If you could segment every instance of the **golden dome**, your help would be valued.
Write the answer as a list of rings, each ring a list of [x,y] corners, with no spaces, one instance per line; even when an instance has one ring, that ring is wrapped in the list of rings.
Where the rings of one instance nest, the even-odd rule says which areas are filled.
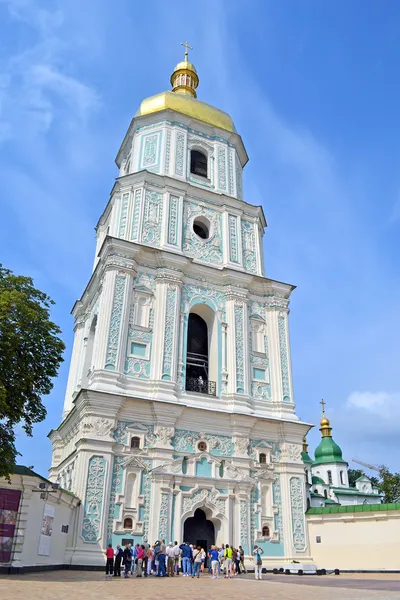
[[[202,102],[191,96],[178,93],[171,91],[166,91],[143,100],[135,116],[137,117],[151,114],[170,109],[201,121],[229,132],[236,132],[234,124],[230,116],[226,113],[204,102]]]
[[[177,64],[171,76],[172,91],[166,91],[145,99],[141,104],[135,116],[137,117],[152,114],[169,109],[196,119],[229,132],[236,132],[234,124],[230,116],[226,113],[206,103],[197,100],[196,90],[199,80],[195,66],[188,59],[188,44],[183,44],[186,48],[185,57],[183,61]]]
[[[329,419],[325,416],[324,415],[320,422],[320,426],[326,428],[326,427],[330,427],[330,423]]]

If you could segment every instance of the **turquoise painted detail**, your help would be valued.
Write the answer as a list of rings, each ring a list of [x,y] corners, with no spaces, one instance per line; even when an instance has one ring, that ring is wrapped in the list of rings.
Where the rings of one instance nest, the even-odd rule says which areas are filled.
[[[290,477],[290,494],[291,506],[292,528],[292,534],[293,546],[295,550],[300,552],[305,551],[306,547],[305,521],[304,492],[304,486],[302,480],[298,477]]]
[[[143,533],[148,539],[149,527],[150,510],[151,494],[151,481],[152,481],[150,472],[152,467],[152,460],[145,459],[143,462],[145,467],[142,471],[141,475],[140,492],[143,497]]]
[[[161,235],[163,212],[163,196],[161,193],[150,190],[146,190],[145,193],[143,217],[141,238],[141,242],[150,246],[157,247],[161,245]]]
[[[171,195],[169,199],[169,204],[168,227],[168,232],[167,239],[168,243],[174,246],[178,246],[178,223],[179,217],[178,213],[179,205],[179,197]]]
[[[283,544],[269,541],[267,540],[256,540],[257,545],[262,548],[264,553],[263,556],[266,557],[277,557],[284,556],[284,548]]]
[[[142,190],[140,189],[135,190],[134,200],[133,219],[132,223],[131,240],[134,241],[138,241],[139,235],[139,225],[141,209]]]
[[[218,184],[219,190],[226,191],[227,184],[227,180],[226,153],[226,148],[222,147],[223,146],[218,146],[217,155],[217,162]]]
[[[140,148],[140,168],[158,173],[160,169],[160,156],[162,141],[162,130],[154,131],[146,135],[142,136]]]
[[[198,476],[211,477],[212,473],[212,467],[210,463],[208,461],[206,457],[203,457],[201,460],[196,462],[196,476]]]
[[[235,447],[230,437],[210,434],[206,434],[202,437],[199,432],[187,430],[176,429],[175,434],[171,441],[173,448],[177,451],[182,452],[193,453],[195,452],[198,441],[203,440],[208,443],[210,455],[218,456],[232,456]]]
[[[166,493],[161,493],[161,502],[160,507],[159,520],[158,539],[164,540],[168,543],[167,537],[169,533],[169,501],[170,495]]]
[[[111,315],[109,332],[106,357],[105,369],[111,370],[115,370],[116,365],[116,361],[119,343],[121,324],[122,313],[124,300],[125,288],[125,283],[126,279],[125,275],[117,275],[115,281],[113,304]]]
[[[123,463],[125,460],[125,456],[114,455],[111,485],[111,489],[109,501],[108,519],[107,526],[107,543],[112,543],[113,535],[113,526],[114,520],[120,518],[120,505],[115,505],[116,497],[116,493],[120,494],[122,492],[123,474]]]
[[[235,321],[236,350],[236,393],[240,394],[244,394],[245,390],[244,357],[244,307],[242,303],[235,303],[234,311]]]
[[[239,259],[238,236],[238,217],[233,215],[229,215],[228,219],[229,231],[229,247],[230,261],[234,263],[239,263]]]
[[[279,343],[280,351],[281,373],[282,380],[283,400],[285,402],[290,402],[291,400],[290,384],[287,341],[286,320],[286,316],[278,316],[278,323]]]
[[[176,495],[174,494],[172,495],[171,518],[171,524],[170,535],[170,539],[173,543],[174,539],[174,531],[175,517],[175,513]]]
[[[119,237],[124,238],[125,236],[127,221],[127,217],[129,198],[129,193],[125,193],[122,195],[121,208],[120,218],[119,225]]]
[[[266,373],[265,374],[265,369],[255,368],[253,368],[253,375],[254,379],[265,381]]]
[[[101,528],[103,509],[104,490],[106,470],[106,461],[104,456],[94,455],[89,459],[84,511],[81,534],[82,538],[85,542],[95,544],[101,536]]]
[[[143,544],[143,536],[133,535],[129,533],[125,532],[113,532],[112,536],[108,543],[111,543],[113,548],[115,549],[117,545],[123,546],[122,540],[129,540],[133,548],[137,544]]]
[[[140,521],[144,521],[145,517],[145,510],[144,506],[140,506],[139,509],[139,519]]]
[[[177,295],[177,288],[168,286],[166,302],[166,310],[164,334],[164,351],[163,355],[162,378],[164,380],[170,381],[172,378],[175,379],[172,373],[174,337],[176,332],[175,319]]]
[[[144,357],[146,356],[146,352],[147,346],[148,345],[136,342],[131,342],[131,354],[136,355],[134,356]]]
[[[242,200],[243,198],[242,181],[242,170],[239,159],[238,158],[236,154],[235,162],[236,182],[236,194],[237,198]]]
[[[184,165],[185,143],[185,136],[182,132],[177,132],[176,137],[175,163],[175,174],[179,176],[184,176]]]
[[[154,433],[154,429],[153,425],[148,425],[142,424],[138,422],[124,421],[118,421],[116,429],[114,431],[113,436],[116,443],[126,445],[128,444],[128,433],[127,431],[128,427],[135,432],[144,434],[144,442],[145,448],[153,448],[157,438]]]
[[[271,451],[271,461],[275,463],[280,461],[281,453],[280,446],[278,442],[270,441],[265,439],[251,440],[248,447],[248,452],[250,456],[253,460],[258,460],[257,454],[255,448],[257,447],[266,448],[270,447]]]
[[[124,373],[132,377],[144,379],[148,379],[150,375],[152,340],[153,332],[144,331],[130,324],[128,330],[128,347],[125,359],[125,364]],[[138,340],[143,340],[143,342],[148,342],[148,355],[146,358],[146,350],[143,355],[132,352],[132,344],[137,344],[139,347],[147,345]],[[133,306],[131,307],[130,323],[133,321]],[[135,353],[135,357],[131,355]]]
[[[284,549],[283,521],[282,512],[282,506],[281,487],[280,476],[277,476],[276,480],[273,483],[273,501],[277,508],[277,512],[274,516],[274,527],[275,531],[278,531],[279,538],[279,542]]]
[[[228,490],[224,489],[217,488],[217,491],[221,494],[228,494]]]
[[[243,264],[243,268],[251,273],[257,273],[256,241],[255,228],[253,223],[243,218],[241,222],[242,232],[242,242]]]
[[[183,491],[189,491],[191,490],[193,486],[180,486],[180,490]]]
[[[222,264],[223,260],[222,237],[222,218],[219,212],[205,207],[192,201],[184,201],[183,224],[183,245],[182,249],[185,255],[196,259],[207,264]],[[195,218],[200,216],[206,218],[210,223],[210,237],[205,240],[198,237],[193,230],[193,222]]]
[[[179,127],[179,128],[188,132],[207,139],[210,140],[218,141],[225,144],[232,148],[235,148],[235,144],[231,143],[226,139],[220,136],[214,135],[209,135],[189,127],[186,124],[175,121],[163,120],[165,121],[160,121],[155,124],[150,125],[141,127],[137,129],[137,132],[144,131],[149,129],[153,129],[155,125],[157,126],[166,125]]]
[[[228,153],[228,162],[229,182],[229,194],[234,197],[234,175],[233,170],[234,172],[233,163],[233,155],[231,150],[229,148]]]

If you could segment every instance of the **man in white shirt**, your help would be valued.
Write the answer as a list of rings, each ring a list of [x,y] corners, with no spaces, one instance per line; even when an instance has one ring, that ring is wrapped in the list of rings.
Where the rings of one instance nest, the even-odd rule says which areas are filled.
[[[174,569],[175,559],[174,548],[172,543],[171,541],[166,549],[167,563],[167,576],[169,577],[173,577],[174,575]]]
[[[179,563],[181,551],[179,545],[177,541],[175,541],[173,549],[174,553],[174,570],[177,577],[179,574]]]

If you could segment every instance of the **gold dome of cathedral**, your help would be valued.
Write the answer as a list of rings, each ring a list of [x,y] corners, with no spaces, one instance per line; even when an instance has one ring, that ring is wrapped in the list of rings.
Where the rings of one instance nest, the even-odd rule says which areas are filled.
[[[137,117],[152,114],[169,109],[199,120],[208,124],[225,130],[231,132],[236,132],[234,124],[230,116],[226,113],[204,102],[197,100],[196,90],[199,80],[195,66],[188,59],[188,44],[183,44],[186,48],[185,57],[183,61],[177,64],[171,76],[172,91],[166,91],[150,97],[144,100],[141,104],[135,116]]]

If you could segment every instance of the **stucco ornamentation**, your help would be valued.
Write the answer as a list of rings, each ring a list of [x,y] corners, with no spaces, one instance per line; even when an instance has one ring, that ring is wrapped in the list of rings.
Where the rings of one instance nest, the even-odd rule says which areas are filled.
[[[218,161],[218,187],[222,190],[226,190],[227,179],[226,168],[226,148],[219,146],[217,151]]]
[[[175,431],[174,427],[165,427],[159,426],[155,428],[155,433],[157,437],[156,446],[171,447],[171,441],[174,435]]]
[[[101,535],[101,522],[103,510],[104,489],[106,470],[106,459],[102,456],[95,455],[89,459],[84,511],[82,526],[82,539],[88,543],[96,543]]]
[[[133,431],[144,434],[145,447],[153,448],[157,438],[154,432],[154,429],[152,425],[144,425],[140,423],[136,422],[124,421],[118,421],[116,429],[114,430],[113,437],[117,443],[126,445],[128,442],[128,428]]]
[[[199,204],[192,202],[184,201],[184,219],[183,242],[183,252],[188,256],[207,263],[221,264],[223,260],[221,230],[222,232],[221,219],[221,214],[214,210],[209,209]],[[208,239],[202,240],[195,234],[192,228],[193,219],[198,216],[203,216],[211,223],[210,236]]]
[[[284,542],[283,531],[282,502],[281,489],[280,478],[278,475],[276,479],[273,483],[273,501],[276,508],[276,511],[274,515],[274,529],[278,532],[279,540],[282,544]]]
[[[184,172],[184,152],[185,138],[184,133],[178,132],[176,136],[176,141],[175,164],[175,174],[179,176],[183,176]]]
[[[257,273],[256,245],[256,239],[255,235],[254,224],[246,219],[242,219],[242,241],[243,263],[244,268],[248,271],[252,273]]]
[[[107,528],[107,543],[112,543],[112,537],[114,524],[114,520],[118,519],[120,515],[120,506],[115,504],[116,498],[116,494],[122,492],[123,470],[123,464],[126,459],[126,457],[119,455],[115,455],[114,458],[111,485],[111,490],[110,494],[108,515]]]
[[[248,501],[240,500],[240,538],[241,544],[244,550],[248,553],[249,549],[249,505]]]
[[[175,379],[174,374],[172,372],[173,352],[175,329],[176,304],[177,298],[177,288],[173,285],[168,285],[166,303],[164,338],[164,349],[162,371],[162,379],[170,381],[171,379]]]
[[[249,438],[240,437],[236,437],[234,438],[235,450],[235,454],[241,456],[248,456],[248,452]]]
[[[163,212],[163,198],[162,194],[154,191],[146,190],[145,195],[144,212],[144,216],[142,230],[142,243],[152,246],[159,246],[161,242],[161,228]]]
[[[127,221],[128,204],[129,200],[129,193],[125,193],[122,195],[121,210],[120,218],[119,231],[119,237],[124,238],[125,236]]]
[[[238,217],[233,215],[229,215],[228,219],[229,227],[229,232],[230,254],[230,261],[235,263],[239,262],[238,237]]]
[[[139,226],[141,207],[141,203],[142,189],[136,189],[134,196],[134,203],[133,218],[132,225],[131,238],[134,242],[138,240],[139,230]]]
[[[285,402],[290,402],[291,400],[290,384],[289,373],[288,354],[287,343],[286,320],[286,316],[278,316],[278,322],[279,344],[280,351],[281,373],[282,380],[283,400]]]
[[[304,509],[305,511],[303,494],[304,486],[300,478],[298,477],[292,477],[290,480],[290,493],[291,505],[292,527],[292,537],[295,550],[301,552],[306,550],[305,524]]]
[[[203,302],[207,300],[211,302],[220,313],[222,321],[226,319],[225,309],[226,303],[225,298],[225,294],[217,289],[209,287],[198,285],[187,284],[183,286],[181,301],[181,311],[188,314],[190,306],[194,300],[198,299]]]
[[[209,449],[210,453],[219,456],[231,456],[233,453],[233,444],[231,438],[228,437],[196,432],[187,430],[183,430],[177,429],[172,439],[172,445],[175,450],[185,452],[196,452],[196,445],[198,441],[203,440],[209,444]]]
[[[169,527],[168,528],[169,522],[169,494],[162,493],[161,496],[160,510],[159,519],[159,523],[158,538],[161,540],[167,540]]]
[[[107,349],[105,368],[109,370],[115,370],[116,364],[116,360],[118,349],[120,333],[122,312],[124,303],[125,283],[126,277],[123,273],[116,276],[112,312],[111,314],[110,325]]]
[[[176,246],[178,245],[178,221],[179,197],[171,195],[169,199],[169,212],[168,231],[167,240],[169,244]]]
[[[219,513],[225,516],[226,504],[225,499],[217,498],[217,494],[216,490],[202,489],[196,492],[190,497],[184,497],[182,505],[182,514],[186,514],[187,512],[192,511],[194,506],[198,503],[202,501],[206,503],[210,503],[216,507]]]
[[[292,444],[285,444],[282,448],[281,455],[282,461],[287,462],[301,462],[301,451],[302,449],[300,445]]]
[[[244,307],[242,303],[235,302],[234,310],[235,320],[236,351],[236,393],[240,394],[244,394],[245,390],[244,356]]]

